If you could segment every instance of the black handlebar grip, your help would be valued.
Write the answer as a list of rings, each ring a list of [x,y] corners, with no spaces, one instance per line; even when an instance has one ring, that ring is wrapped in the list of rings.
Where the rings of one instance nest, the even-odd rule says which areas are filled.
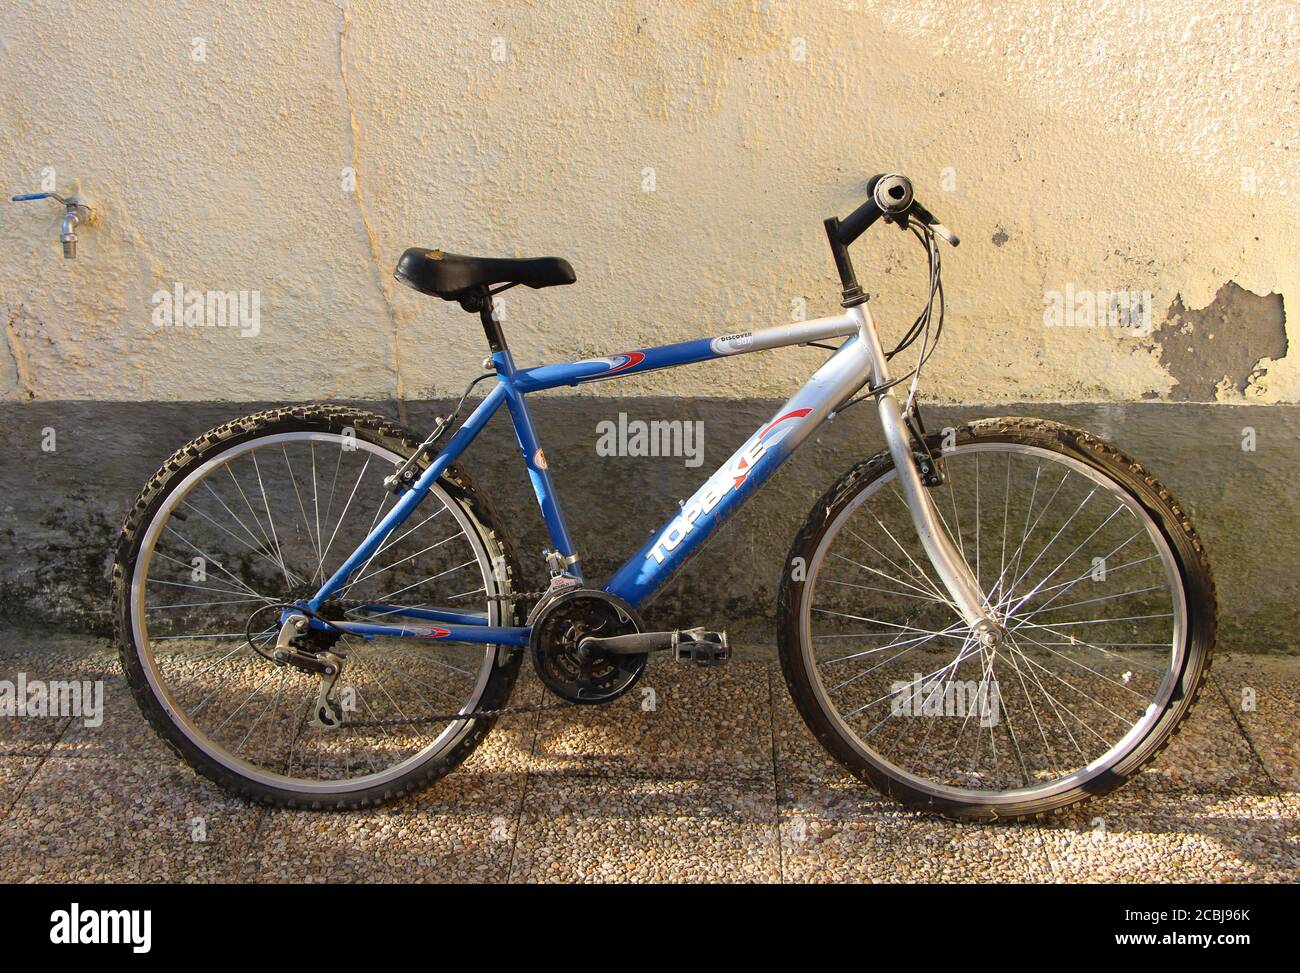
[[[952,245],[957,246],[959,241],[956,235],[941,224],[914,196],[911,182],[904,176],[892,174],[878,174],[867,180],[868,199],[842,221],[837,222],[833,231],[828,225],[828,232],[834,232],[836,241],[843,247],[848,247],[880,218],[888,213],[890,219],[896,221],[900,227],[906,228],[907,222],[905,215],[910,212],[919,220],[935,229],[936,233]],[[886,195],[887,206],[882,206],[877,196]]]
[[[888,174],[879,178],[874,187],[872,195],[880,209],[889,217],[901,217],[910,209],[915,197],[912,183],[908,178],[900,174]]]
[[[867,185],[868,199],[839,224],[839,241],[846,247],[850,245],[883,215],[882,211],[875,201],[874,195],[875,187],[884,174],[877,174],[870,178]]]

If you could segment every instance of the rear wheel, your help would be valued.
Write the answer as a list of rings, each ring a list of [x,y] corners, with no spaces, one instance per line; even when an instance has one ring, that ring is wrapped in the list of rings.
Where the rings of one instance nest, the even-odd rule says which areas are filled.
[[[854,468],[818,502],[796,538],[781,590],[778,621],[782,666],[796,704],[813,733],[848,769],[910,805],[960,817],[1007,820],[1056,809],[1113,789],[1158,752],[1187,715],[1207,673],[1216,630],[1215,592],[1208,562],[1187,514],[1163,486],[1123,453],[1089,434],[1040,420],[993,418],[927,441],[944,466],[945,484],[929,489],[939,519],[977,576],[987,606],[1007,631],[998,647],[983,647],[957,613],[918,541],[887,452]]]
[[[321,677],[267,660],[278,631],[280,612],[271,606],[312,596],[397,501],[381,481],[419,445],[417,437],[380,416],[339,407],[278,409],[237,420],[203,435],[174,454],[148,484],[124,524],[114,567],[117,632],[124,671],[140,707],[161,736],[198,771],[247,797],[293,807],[351,807],[379,803],[424,785],[456,767],[486,735],[493,721],[472,714],[505,706],[518,671],[520,653],[507,647],[431,642],[408,638],[366,640],[344,634],[328,649],[346,660],[329,698],[345,718],[341,728],[328,729],[315,720]],[[519,565],[493,508],[454,465],[322,613],[334,617],[383,623],[393,607],[443,608],[481,613],[491,625],[514,622],[506,596]],[[365,725],[434,714],[463,714],[466,718],[414,725]]]

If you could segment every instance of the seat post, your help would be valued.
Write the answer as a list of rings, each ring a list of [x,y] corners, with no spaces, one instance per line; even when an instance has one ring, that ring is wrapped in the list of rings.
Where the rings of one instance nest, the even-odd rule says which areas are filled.
[[[477,307],[485,335],[491,351],[495,353],[507,350],[507,346],[503,331],[494,314],[494,304],[491,292],[484,286],[475,297],[474,303]],[[462,301],[463,307],[466,302]]]

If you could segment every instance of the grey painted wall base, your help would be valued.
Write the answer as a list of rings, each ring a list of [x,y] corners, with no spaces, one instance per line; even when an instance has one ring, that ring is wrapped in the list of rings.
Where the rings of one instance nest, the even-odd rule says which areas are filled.
[[[0,615],[18,622],[45,621],[88,632],[109,630],[107,567],[121,519],[143,483],[169,453],[190,438],[232,417],[283,403],[184,402],[31,402],[0,405]],[[989,415],[1035,415],[1088,429],[1119,444],[1146,464],[1189,508],[1211,555],[1221,594],[1223,647],[1236,651],[1300,651],[1295,622],[1300,582],[1300,449],[1300,406],[1239,407],[1198,404],[1065,405],[1035,404],[929,408],[925,419],[932,430]],[[781,404],[775,400],[537,397],[533,401],[540,434],[589,577],[603,580],[715,467]],[[701,624],[726,628],[739,640],[769,643],[777,579],[792,536],[815,499],[844,469],[883,446],[871,408],[858,406],[836,420],[805,447],[662,593],[646,614],[656,625]],[[545,580],[539,554],[546,540],[509,425],[499,416],[469,452],[464,463],[512,520],[533,586]],[[683,457],[597,456],[598,424],[622,413],[633,419],[703,421],[704,464],[690,469]],[[425,431],[450,402],[407,403],[408,422]],[[357,404],[396,416],[394,402]],[[1242,448],[1253,430],[1254,451]]]

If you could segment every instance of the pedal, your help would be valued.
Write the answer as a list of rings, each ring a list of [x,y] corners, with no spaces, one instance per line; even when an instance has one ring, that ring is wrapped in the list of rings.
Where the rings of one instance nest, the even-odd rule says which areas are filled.
[[[731,655],[727,632],[712,632],[699,628],[675,631],[672,645],[674,657],[677,661],[688,662],[703,666],[717,665],[727,661]]]

